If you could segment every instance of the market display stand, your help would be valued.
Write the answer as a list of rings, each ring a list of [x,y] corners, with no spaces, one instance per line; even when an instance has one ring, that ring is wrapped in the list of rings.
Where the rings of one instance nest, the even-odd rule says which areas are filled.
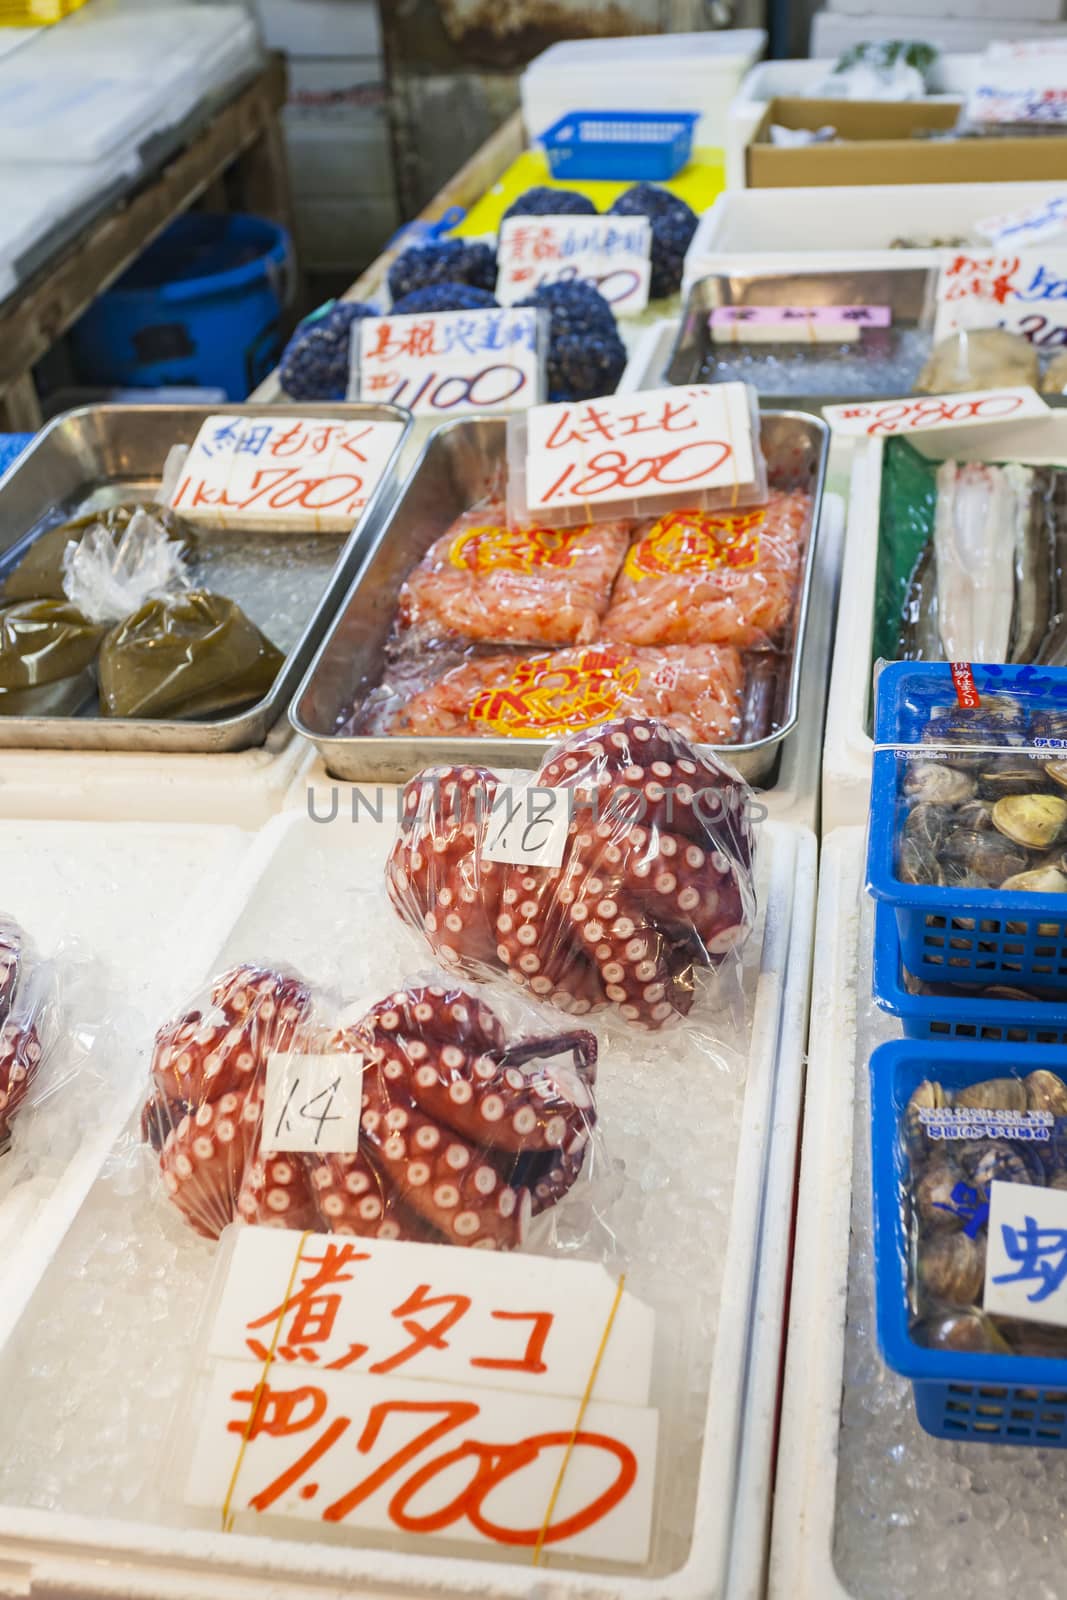
[[[31,369],[72,326],[99,295],[127,269],[171,221],[223,182],[227,201],[239,209],[270,216],[288,226],[290,218],[288,176],[277,114],[285,99],[285,74],[280,58],[275,59],[188,139],[183,148],[129,195],[118,200],[86,226],[79,236],[29,278],[0,308],[0,430],[36,430],[42,421]]]

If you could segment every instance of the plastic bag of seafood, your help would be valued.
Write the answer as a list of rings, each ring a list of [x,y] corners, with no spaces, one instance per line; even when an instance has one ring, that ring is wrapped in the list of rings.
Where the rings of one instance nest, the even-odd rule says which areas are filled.
[[[401,822],[387,869],[387,889],[395,909],[448,969],[476,979],[509,982],[577,1017],[607,1008],[626,1025],[656,1030],[691,1015],[698,1026],[701,999],[710,1003],[727,997],[713,976],[736,973],[741,950],[755,919],[751,791],[729,766],[656,719],[631,717],[577,733],[550,750],[536,775],[494,772],[475,766],[429,768],[408,782],[402,798]]]
[[[1067,670],[942,663],[894,663],[884,667],[877,681],[876,726],[868,847],[868,890],[896,911],[904,969],[925,982],[1017,986],[1031,991],[1067,988]]]
[[[422,976],[368,1002],[330,994],[281,967],[245,964],[219,974],[157,1033],[141,1127],[143,1141],[155,1153],[165,1194],[194,1230],[213,1240],[232,1222],[335,1234],[501,1249],[583,1242],[593,1225],[604,1160],[596,1133],[597,1040],[584,1028],[560,1026],[516,994],[490,1004],[438,975]]]
[[[1046,1446],[1067,1446],[1067,1401],[1063,1379],[1067,1334],[1052,1296],[1067,1259],[1067,1231],[1036,1227],[1056,1191],[1067,1189],[1067,1052],[1034,1045],[1011,1047],[955,1042],[935,1047],[904,1040],[881,1045],[871,1057],[878,1334],[886,1364],[912,1381],[918,1420],[936,1437]],[[1024,1315],[995,1310],[1008,1280],[1025,1292]],[[1013,1215],[1033,1214],[1035,1228],[993,1228],[1007,1200]]]

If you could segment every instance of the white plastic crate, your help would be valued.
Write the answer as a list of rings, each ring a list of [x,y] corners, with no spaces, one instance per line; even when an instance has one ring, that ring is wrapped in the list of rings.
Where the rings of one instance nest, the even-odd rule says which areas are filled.
[[[115,1515],[89,1517],[39,1508],[0,1507],[0,1573],[14,1592],[53,1591],[99,1596],[220,1600],[284,1592],[292,1600],[323,1595],[498,1597],[549,1594],[562,1600],[650,1600],[754,1594],[762,1590],[788,1245],[788,1218],[793,1187],[814,903],[815,840],[804,830],[769,823],[762,832],[757,870],[761,912],[746,960],[745,987],[752,1019],[740,1124],[723,1123],[717,1137],[737,1144],[729,1227],[721,1252],[702,1253],[700,1238],[688,1239],[689,1274],[720,1274],[723,1292],[711,1365],[699,1482],[692,1483],[692,1538],[670,1574],[606,1575],[587,1562],[580,1571],[553,1563],[539,1575],[527,1563],[417,1554],[398,1539],[387,1549],[361,1548],[358,1543],[237,1536],[137,1521],[136,1498]],[[352,985],[366,979],[367,963],[386,958],[374,949],[375,923],[358,914],[379,882],[393,826],[340,822],[327,828],[290,815],[273,821],[255,846],[257,875],[220,951],[206,934],[195,942],[203,973],[252,953],[291,960],[319,979]],[[648,1092],[677,1098],[680,1119],[707,1096],[677,1053]],[[33,1300],[5,1355],[14,1371],[33,1351],[32,1327],[39,1301]],[[57,1236],[48,1245],[53,1262],[37,1293],[67,1282],[65,1243]],[[93,1235],[97,1185],[93,1185],[73,1222],[73,1231]],[[659,1458],[665,1473],[673,1460],[668,1438]],[[336,936],[347,916],[352,939]]]
[[[963,52],[982,48],[992,42],[1006,37],[1036,39],[1046,36],[1062,37],[1067,27],[1054,22],[1033,20],[1014,11],[1009,0],[998,0],[998,15],[966,17],[948,15],[931,7],[926,10],[920,26],[888,8],[860,16],[827,10],[817,12],[811,21],[810,52],[813,56],[836,56],[852,45],[872,39],[896,38],[918,32],[924,40],[937,45],[946,52]]]
[[[804,271],[939,265],[942,251],[890,249],[893,238],[970,237],[976,222],[1004,212],[1024,209],[1062,192],[1063,183],[1029,182],[1013,184],[910,185],[726,190],[702,216],[685,259],[683,295],[705,275],[748,269],[792,272],[802,263]]]
[[[864,893],[865,829],[851,826],[827,835],[822,847],[800,1179],[785,1378],[774,1499],[768,1600],[957,1600],[962,1592],[1053,1598],[1062,1592],[1061,1517],[1067,1486],[1067,1453],[934,1439],[919,1428],[908,1380],[885,1373],[874,1332],[868,1061],[875,1044],[900,1035],[900,1025],[870,1002],[873,907]]]
[[[833,661],[826,715],[826,734],[822,768],[823,832],[866,821],[874,743],[868,732],[883,450],[882,440],[871,440],[857,446],[849,505]],[[911,436],[913,445],[935,459],[986,460],[1019,460],[1038,464],[1067,462],[1067,413],[1054,412],[1048,419],[1012,426],[947,429]]]

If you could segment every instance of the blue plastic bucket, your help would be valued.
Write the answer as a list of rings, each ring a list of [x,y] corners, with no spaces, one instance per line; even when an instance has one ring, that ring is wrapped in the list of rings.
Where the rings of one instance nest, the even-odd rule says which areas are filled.
[[[274,369],[281,352],[281,314],[291,295],[292,247],[286,229],[256,216],[189,213],[175,220],[124,276],[93,305],[72,331],[72,347],[79,380],[91,384],[143,387],[191,385],[224,389],[230,401],[241,401]]]
[[[1067,1448],[1067,1360],[1009,1354],[986,1354],[928,1348],[913,1340],[909,1325],[908,1292],[909,1232],[900,1196],[908,1177],[906,1151],[900,1134],[901,1118],[913,1091],[927,1078],[952,1089],[998,1077],[1021,1077],[1043,1068],[1067,1077],[1067,1052],[1027,1044],[1006,1048],[988,1044],[941,1043],[931,1046],[905,1040],[881,1045],[871,1056],[874,1232],[878,1338],[887,1366],[912,1382],[917,1418],[927,1432],[942,1439]]]

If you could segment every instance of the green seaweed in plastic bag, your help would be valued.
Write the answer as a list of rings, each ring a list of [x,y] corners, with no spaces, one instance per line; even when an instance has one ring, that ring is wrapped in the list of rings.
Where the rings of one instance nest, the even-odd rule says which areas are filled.
[[[231,599],[199,590],[154,597],[109,632],[100,651],[99,670],[101,711],[112,717],[195,718],[235,710],[266,696],[285,658]]]
[[[0,715],[71,715],[91,697],[94,688],[93,665],[107,628],[89,621],[71,602],[33,599],[0,608]]]
[[[112,507],[108,510],[89,514],[49,529],[37,537],[0,587],[0,597],[4,603],[40,599],[65,600],[63,559],[68,544],[79,543],[89,528],[100,524],[116,543],[128,528],[136,512],[143,511],[163,527],[170,541],[182,546],[187,560],[195,538],[193,530],[168,508],[149,503],[136,502]]]

